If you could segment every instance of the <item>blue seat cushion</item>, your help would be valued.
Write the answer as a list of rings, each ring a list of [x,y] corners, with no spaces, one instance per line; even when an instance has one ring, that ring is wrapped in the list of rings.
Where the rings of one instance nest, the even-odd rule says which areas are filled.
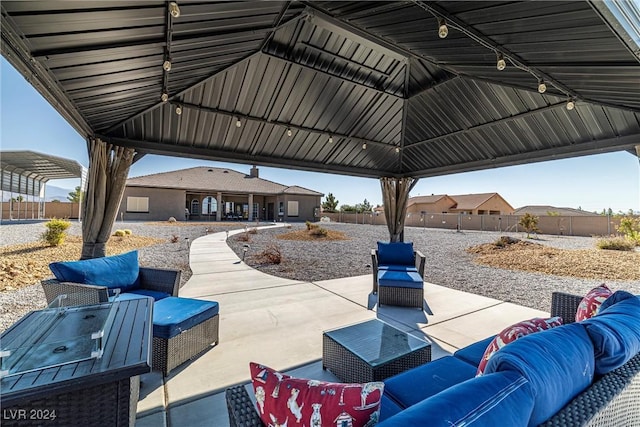
[[[640,351],[640,300],[636,297],[632,297],[621,300],[599,312],[599,314],[580,323],[586,328],[595,349],[595,373],[603,375],[623,365]]]
[[[397,287],[418,289],[422,289],[424,284],[423,280],[419,273],[415,272],[407,271],[379,270],[378,275],[378,282],[379,286]]]
[[[527,379],[515,372],[498,372],[467,380],[425,400],[379,423],[377,427],[397,427],[418,426],[441,427],[464,426],[498,426],[521,427],[527,426],[533,409],[534,399],[532,390]]]
[[[57,280],[61,281],[104,286],[110,288],[120,288],[122,292],[139,287],[139,275],[138,252],[134,250],[130,252],[118,255],[84,260],[77,261],[57,262],[49,264],[49,268],[53,273]]]
[[[217,315],[219,311],[219,306],[217,302],[213,302],[187,298],[173,297],[167,297],[154,303],[153,314],[153,337],[169,339]]]
[[[407,265],[411,266],[415,265],[415,257],[412,243],[398,242],[392,242],[388,243],[378,242],[378,265]]]
[[[403,265],[380,265],[378,268],[379,272],[381,270],[393,271],[410,272],[418,272],[418,270],[415,266]]]
[[[458,350],[454,353],[454,356],[470,364],[475,366],[477,368],[487,348],[492,341],[495,336],[492,336],[462,348]]]
[[[594,372],[594,348],[582,323],[573,323],[525,336],[503,347],[490,358],[485,370],[485,374],[507,371],[517,372],[529,381],[535,398],[534,406],[529,426],[536,426],[552,416],[578,394],[592,383]]]
[[[162,299],[166,298],[170,296],[168,293],[159,291],[144,289],[136,289],[126,292],[129,293],[136,294],[140,295],[147,296],[154,298],[154,301],[158,301]]]
[[[452,386],[460,383],[475,376],[477,368],[452,356],[446,356],[431,362],[427,363],[384,380],[384,393],[402,407],[407,408]]]
[[[387,396],[383,394],[381,399],[380,412],[379,420],[381,421],[390,417],[400,412],[404,409]]]

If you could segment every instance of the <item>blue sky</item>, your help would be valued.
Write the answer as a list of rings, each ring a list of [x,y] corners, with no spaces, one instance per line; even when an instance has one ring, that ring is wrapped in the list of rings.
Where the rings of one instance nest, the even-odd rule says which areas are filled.
[[[610,208],[615,212],[633,210],[640,211],[640,165],[637,157],[625,152],[619,152],[473,172],[421,179],[410,195],[459,194],[498,192],[515,208],[527,205],[547,205],[578,208],[597,212]],[[0,65],[1,84],[0,89],[0,149],[5,150],[30,150],[76,160],[86,167],[88,160],[85,140],[2,58]],[[374,205],[382,203],[379,180],[263,167],[258,164],[260,177],[286,185],[298,185],[328,194],[333,193],[340,205],[361,203],[366,199]],[[172,157],[148,155],[132,166],[130,173],[131,177],[197,166],[225,167],[248,173],[251,165],[225,163]],[[54,180],[48,184],[70,189],[79,184],[79,180]]]

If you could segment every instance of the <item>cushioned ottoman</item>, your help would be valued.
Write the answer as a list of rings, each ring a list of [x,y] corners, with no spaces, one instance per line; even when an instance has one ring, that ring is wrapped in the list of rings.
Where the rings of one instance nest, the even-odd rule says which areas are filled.
[[[422,309],[424,296],[423,291],[424,280],[419,273],[411,271],[381,270],[378,273],[378,303],[382,304],[400,306],[414,307]]]
[[[213,343],[218,343],[219,319],[219,306],[217,302],[213,302],[179,297],[167,297],[154,303],[153,322],[153,369],[162,370],[165,376],[174,368],[186,361],[193,358],[206,349]]]

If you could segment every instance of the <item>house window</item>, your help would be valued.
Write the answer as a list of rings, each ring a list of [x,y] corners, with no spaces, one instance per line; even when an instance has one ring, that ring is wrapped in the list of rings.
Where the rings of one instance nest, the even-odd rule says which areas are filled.
[[[213,214],[217,212],[217,201],[213,196],[208,196],[203,199],[202,206],[202,214],[207,215]]]
[[[278,213],[279,216],[284,216],[284,202],[279,202]]]
[[[148,197],[127,197],[127,203],[126,212],[141,212],[148,213],[149,211],[148,205],[149,199]]]
[[[198,200],[197,199],[193,199],[191,202],[191,215],[199,215],[200,211],[200,205]]]
[[[259,204],[257,203],[253,203],[253,209],[252,207],[253,213],[252,215],[254,219],[258,219],[259,217]]]
[[[288,201],[287,212],[288,216],[297,216],[299,215],[298,210],[298,201]]]

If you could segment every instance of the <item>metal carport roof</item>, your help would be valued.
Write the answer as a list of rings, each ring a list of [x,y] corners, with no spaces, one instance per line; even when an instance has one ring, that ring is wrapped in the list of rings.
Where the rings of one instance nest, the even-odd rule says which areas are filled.
[[[640,53],[624,31],[611,23],[604,2],[576,1],[514,2],[485,1],[399,2],[214,2],[178,1],[180,16],[172,17],[168,1],[106,1],[76,2],[52,1],[2,1],[2,53],[82,135],[136,148],[137,152],[193,157],[371,177],[388,176],[422,177],[633,148],[640,143]],[[448,25],[448,37],[438,38],[439,17]],[[506,60],[505,70],[495,68],[498,54]],[[538,93],[539,80],[545,81],[547,92]],[[170,70],[163,69],[163,62],[170,61]],[[568,100],[576,106],[567,110]]]
[[[86,170],[81,164],[76,161],[46,154],[29,151],[0,151],[0,162],[2,169],[21,174],[36,177],[44,182],[55,179],[78,178],[83,178],[86,174]]]

